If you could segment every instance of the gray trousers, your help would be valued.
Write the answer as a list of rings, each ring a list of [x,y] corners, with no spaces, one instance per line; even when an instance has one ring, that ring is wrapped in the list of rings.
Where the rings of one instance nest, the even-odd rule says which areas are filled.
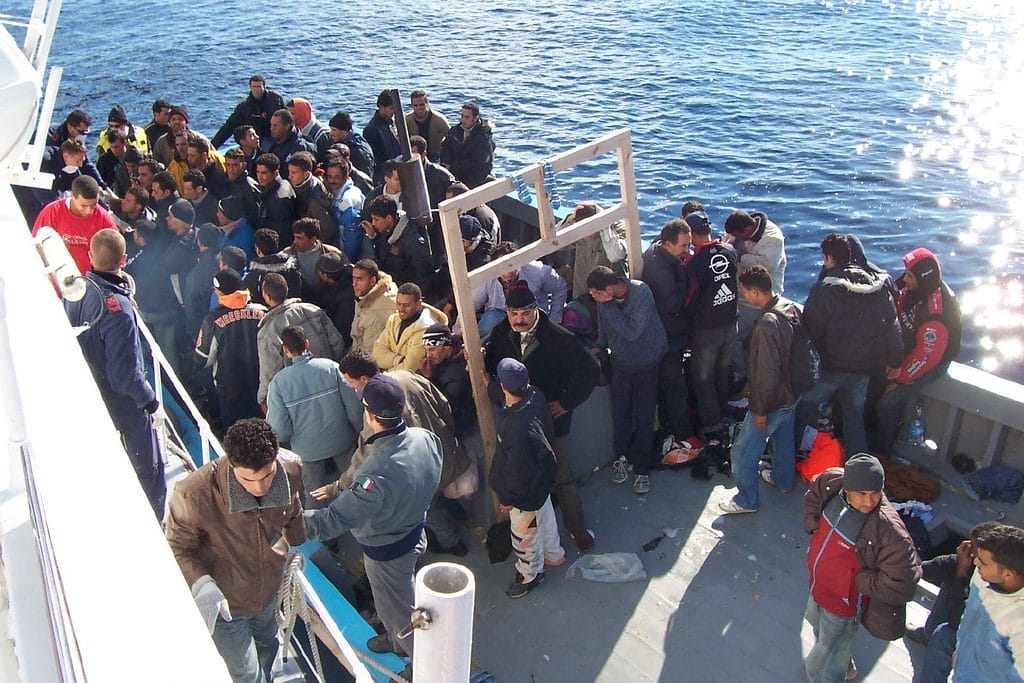
[[[557,436],[553,439],[552,447],[556,461],[556,476],[553,492],[557,497],[565,526],[573,536],[587,530],[582,502],[577,485],[571,470],[569,447],[569,435]]]
[[[426,546],[426,536],[422,533],[420,540],[412,551],[392,560],[380,561],[364,556],[365,571],[371,588],[377,613],[383,624],[395,651],[403,651],[411,658],[413,654],[413,634],[402,640],[396,634],[410,622],[415,599],[414,594],[415,567]]]
[[[441,502],[442,494],[436,492],[426,513],[426,525],[434,534],[440,546],[444,548],[450,548],[455,546],[460,542],[459,529],[457,521]]]
[[[337,455],[316,461],[307,461],[303,460],[301,474],[302,485],[304,490],[303,505],[305,509],[310,510],[325,508],[329,505],[331,501],[318,501],[309,494],[315,489],[336,481],[340,475],[346,472],[351,462],[353,448],[346,454]]]

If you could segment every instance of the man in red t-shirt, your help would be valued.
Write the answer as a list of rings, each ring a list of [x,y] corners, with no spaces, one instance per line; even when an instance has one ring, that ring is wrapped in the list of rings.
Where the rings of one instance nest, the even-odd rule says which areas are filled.
[[[34,236],[43,225],[51,227],[62,237],[81,274],[87,273],[90,267],[89,246],[92,236],[102,229],[117,229],[114,220],[107,210],[98,205],[100,188],[96,180],[89,176],[82,175],[74,180],[71,187],[71,197],[57,199],[43,208],[36,220],[33,229]]]

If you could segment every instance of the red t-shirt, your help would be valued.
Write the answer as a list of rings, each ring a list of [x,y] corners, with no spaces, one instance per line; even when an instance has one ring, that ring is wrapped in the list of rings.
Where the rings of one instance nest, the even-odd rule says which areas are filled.
[[[33,227],[33,237],[40,228],[46,226],[52,227],[62,238],[78,268],[80,273],[84,274],[90,269],[89,246],[92,236],[102,229],[116,229],[116,224],[107,210],[97,205],[91,216],[79,217],[72,213],[68,206],[68,199],[61,198],[52,202],[42,209]]]

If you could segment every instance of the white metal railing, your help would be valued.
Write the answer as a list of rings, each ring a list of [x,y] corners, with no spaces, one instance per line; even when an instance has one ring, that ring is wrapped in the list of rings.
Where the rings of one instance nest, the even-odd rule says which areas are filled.
[[[71,619],[56,557],[54,552],[45,510],[36,485],[35,467],[22,404],[22,400],[7,322],[6,280],[0,275],[0,385],[7,411],[11,456],[16,451],[21,470],[31,523],[35,533],[36,544],[42,575],[54,653],[62,682],[85,681],[80,652]]]
[[[190,418],[198,428],[201,447],[201,464],[206,464],[213,458],[224,457],[225,453],[222,446],[160,348],[152,333],[141,318],[137,316],[139,331],[146,342],[154,376],[154,393],[163,406],[163,389],[165,377],[168,385],[173,389]],[[360,682],[370,680],[368,672],[358,659],[357,653],[349,644],[307,578],[301,572],[297,578],[307,602],[322,624],[326,635],[334,639],[338,651],[347,658],[346,666]],[[165,423],[173,432],[179,443],[188,451],[184,439],[173,426],[173,419],[168,419]],[[311,639],[315,638],[311,625],[307,623],[307,636]],[[301,648],[292,646],[295,654],[304,657]],[[188,466],[193,464],[189,458]]]

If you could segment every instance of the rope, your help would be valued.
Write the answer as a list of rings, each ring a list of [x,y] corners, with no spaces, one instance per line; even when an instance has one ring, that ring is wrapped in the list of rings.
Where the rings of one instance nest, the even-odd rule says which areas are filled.
[[[284,660],[287,661],[287,653],[295,623],[297,617],[301,617],[306,629],[310,644],[310,648],[315,669],[320,681],[327,681],[323,669],[318,646],[311,624],[308,605],[304,596],[302,586],[297,577],[301,574],[304,561],[304,556],[293,550],[288,557],[282,582],[278,592],[278,601],[281,606],[278,624],[283,632],[283,642],[285,646]]]
[[[399,674],[395,673],[378,662],[373,658],[357,649],[353,648],[353,650],[357,656],[363,663],[368,664],[380,673],[388,677],[389,680],[399,683],[411,683]]]
[[[287,647],[290,642],[296,618],[301,618],[305,625],[309,638],[314,665],[320,681],[327,681],[323,670],[319,650],[312,628],[308,604],[305,599],[301,584],[298,580],[304,564],[304,557],[298,551],[292,551],[286,563],[283,579],[278,592],[278,601],[281,607],[277,625],[282,629],[285,646],[285,660],[287,656]],[[399,683],[410,683],[405,678],[385,667],[374,659],[354,647],[353,650],[358,658],[392,681]]]
[[[544,172],[544,182],[545,190],[549,197],[549,202],[552,207],[557,210],[561,207],[561,198],[555,182],[555,173],[552,165],[549,161],[545,161],[543,166]]]

